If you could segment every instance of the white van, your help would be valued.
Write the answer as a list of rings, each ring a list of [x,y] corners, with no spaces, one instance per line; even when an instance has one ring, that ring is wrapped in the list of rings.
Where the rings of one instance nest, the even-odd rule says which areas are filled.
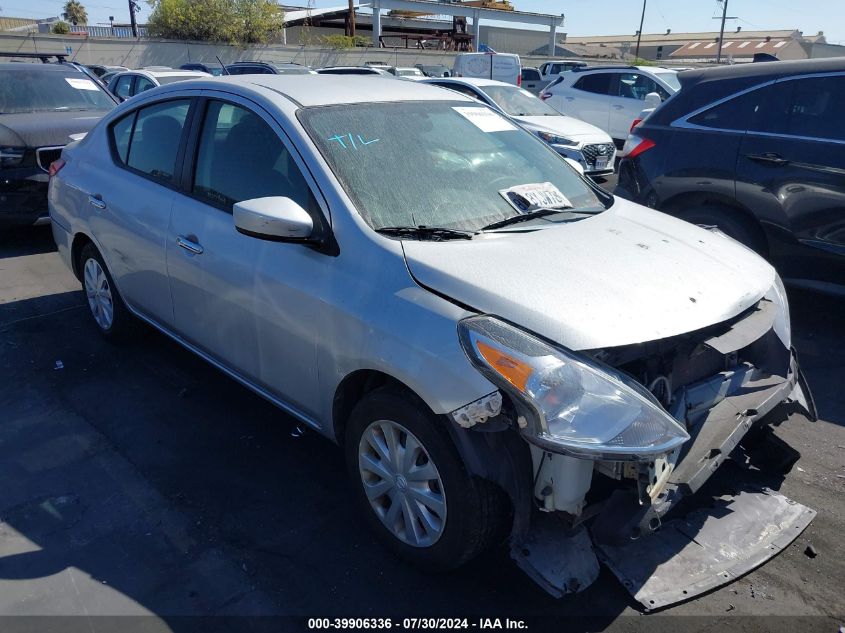
[[[519,56],[515,54],[497,53],[460,53],[455,58],[453,69],[453,76],[458,77],[481,78],[491,79],[521,86],[521,62]]]

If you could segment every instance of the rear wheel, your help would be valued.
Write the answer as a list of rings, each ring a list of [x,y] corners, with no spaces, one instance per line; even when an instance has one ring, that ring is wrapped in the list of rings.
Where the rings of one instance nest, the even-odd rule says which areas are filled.
[[[424,569],[443,570],[455,568],[477,555],[491,544],[497,534],[502,515],[495,486],[486,481],[470,477],[459,455],[438,418],[417,401],[397,390],[385,388],[369,393],[353,410],[346,430],[345,449],[348,471],[354,482],[356,499],[368,522],[381,541],[398,556]]]
[[[747,246],[759,254],[764,255],[766,250],[765,239],[759,226],[736,209],[714,205],[701,205],[676,213],[678,217],[694,224],[709,225],[715,226],[727,235]]]
[[[90,243],[82,248],[79,258],[78,267],[81,277],[82,286],[85,293],[90,312],[95,324],[102,335],[109,339],[116,340],[122,340],[134,333],[136,321],[126,307],[117,289],[101,255],[94,245]]]

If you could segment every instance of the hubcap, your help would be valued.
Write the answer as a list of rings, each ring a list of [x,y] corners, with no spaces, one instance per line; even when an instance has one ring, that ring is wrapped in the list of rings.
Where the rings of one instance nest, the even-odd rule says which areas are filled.
[[[429,547],[438,541],[445,526],[447,510],[444,490],[438,469],[419,440],[403,426],[393,421],[380,420],[370,424],[364,432],[359,443],[359,470],[364,490],[375,513],[392,534],[402,541],[414,547]]]
[[[84,264],[84,287],[91,312],[100,329],[107,330],[112,326],[114,316],[112,295],[109,283],[104,271],[96,259],[90,258]]]

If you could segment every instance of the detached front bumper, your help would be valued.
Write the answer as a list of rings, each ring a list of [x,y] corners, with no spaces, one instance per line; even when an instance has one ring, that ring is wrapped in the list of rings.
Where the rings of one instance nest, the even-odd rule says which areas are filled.
[[[513,555],[519,565],[552,595],[581,591],[597,578],[599,560],[615,574],[631,594],[647,609],[660,608],[683,601],[731,581],[766,562],[793,541],[814,518],[815,511],[770,490],[733,480],[730,492],[715,499],[696,494],[727,459],[743,449],[739,446],[750,430],[763,430],[776,421],[785,421],[798,414],[815,420],[815,406],[793,353],[786,377],[751,371],[729,377],[729,396],[718,396],[713,380],[692,387],[683,406],[690,412],[698,404],[706,408],[700,393],[710,390],[717,404],[701,410],[701,415],[668,477],[641,482],[638,490],[617,490],[600,506],[588,530],[583,523],[568,533],[549,524],[549,515],[538,516],[525,540],[513,548]],[[708,502],[685,516],[666,517],[684,499]]]

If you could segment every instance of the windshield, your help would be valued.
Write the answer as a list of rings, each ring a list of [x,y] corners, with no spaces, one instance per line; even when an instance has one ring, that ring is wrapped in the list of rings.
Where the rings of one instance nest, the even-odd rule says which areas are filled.
[[[575,209],[597,211],[605,209],[592,189],[547,145],[487,107],[466,102],[435,102],[430,101],[339,105],[301,109],[298,115],[305,128],[365,220],[375,229],[400,226],[442,227],[461,230],[475,230],[519,213],[501,192],[518,186],[543,185],[546,191],[553,186]]]
[[[654,72],[653,74],[662,80],[666,83],[676,91],[678,91],[682,88],[679,80],[677,76],[677,72],[673,71],[666,71],[664,72]]]
[[[0,71],[0,113],[5,114],[51,111],[80,110],[109,110],[115,106],[114,100],[95,82],[81,72],[65,72],[41,69],[37,66],[33,69],[16,69]]]
[[[527,91],[514,86],[479,86],[478,89],[482,91],[506,113],[512,116],[561,116],[559,112]]]

